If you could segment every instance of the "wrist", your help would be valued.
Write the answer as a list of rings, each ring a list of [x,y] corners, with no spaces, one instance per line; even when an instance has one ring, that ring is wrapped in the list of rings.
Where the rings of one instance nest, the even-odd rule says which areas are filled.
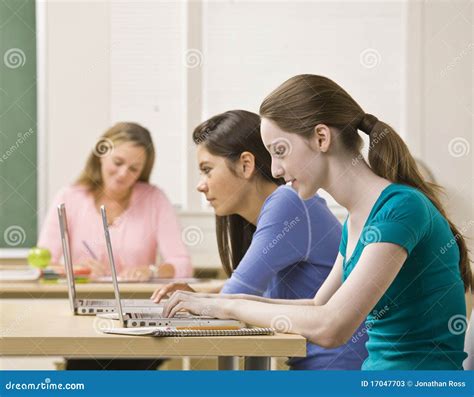
[[[219,317],[222,318],[233,318],[235,317],[236,301],[235,299],[224,299],[222,303],[218,305],[219,309],[217,309],[221,312]]]

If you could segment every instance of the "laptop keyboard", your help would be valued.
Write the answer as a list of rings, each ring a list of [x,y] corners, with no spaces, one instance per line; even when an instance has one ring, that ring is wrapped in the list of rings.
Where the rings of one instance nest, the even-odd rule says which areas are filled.
[[[122,306],[131,307],[148,307],[152,308],[161,307],[163,304],[157,304],[147,299],[124,299],[121,300]],[[103,300],[81,300],[79,301],[82,306],[98,307],[112,307],[116,306],[116,302],[112,299],[108,300],[107,299]]]
[[[138,313],[134,312],[129,314],[130,315],[130,319],[154,319],[165,318],[160,316],[159,317],[156,313],[150,312],[144,312]],[[193,318],[198,317],[200,316],[195,316],[191,314],[184,312],[180,312],[175,314],[175,318]]]
[[[93,306],[107,307],[111,307],[115,306],[115,301],[111,300],[81,300],[79,301],[82,306],[90,306],[95,307]]]

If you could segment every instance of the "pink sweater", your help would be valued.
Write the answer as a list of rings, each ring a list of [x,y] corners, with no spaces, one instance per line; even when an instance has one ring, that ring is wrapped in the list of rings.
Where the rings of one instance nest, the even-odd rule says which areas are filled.
[[[158,187],[142,182],[137,182],[134,187],[128,208],[109,226],[116,265],[119,272],[126,268],[144,265],[155,264],[158,250],[162,261],[175,266],[175,277],[192,277],[192,268],[187,250],[181,238],[181,231],[175,211],[167,197]],[[52,261],[58,263],[62,255],[62,250],[57,213],[57,206],[64,201],[66,208],[71,242],[71,249],[73,264],[78,264],[91,256],[82,242],[85,241],[101,262],[108,265],[107,254],[101,218],[99,213],[95,207],[94,199],[84,186],[75,185],[63,189],[58,193],[43,225],[37,245],[49,249],[52,254]]]

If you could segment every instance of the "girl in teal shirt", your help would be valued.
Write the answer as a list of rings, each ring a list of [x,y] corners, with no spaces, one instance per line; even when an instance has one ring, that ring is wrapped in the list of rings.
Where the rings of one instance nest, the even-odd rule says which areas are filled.
[[[365,320],[365,326],[359,333],[368,335],[368,356],[361,368],[382,370],[389,369],[462,369],[465,330],[466,310],[464,292],[470,289],[471,273],[466,246],[462,235],[448,219],[437,196],[438,187],[423,180],[409,151],[402,139],[390,126],[364,111],[340,86],[325,77],[313,75],[298,75],[286,81],[266,98],[260,107],[262,140],[272,156],[272,174],[291,183],[302,199],[308,199],[321,188],[330,193],[349,213],[344,225],[338,256],[330,274],[313,299],[290,300],[257,298],[250,295],[218,296],[177,291],[170,299],[164,310],[164,315],[171,316],[181,309],[222,318],[236,318],[251,324],[269,327],[281,317],[290,324],[288,331],[301,334],[314,343],[324,347],[337,347],[348,341],[360,323]],[[370,136],[368,164],[360,153],[362,142],[358,130]]]

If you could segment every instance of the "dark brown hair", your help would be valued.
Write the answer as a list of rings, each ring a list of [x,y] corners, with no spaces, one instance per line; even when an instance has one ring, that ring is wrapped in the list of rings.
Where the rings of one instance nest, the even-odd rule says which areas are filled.
[[[211,154],[225,158],[231,172],[235,172],[233,166],[243,152],[247,151],[253,154],[255,158],[255,176],[260,180],[268,181],[277,185],[283,184],[285,180],[273,178],[271,171],[271,157],[261,140],[260,129],[260,117],[256,114],[242,110],[232,110],[215,116],[197,126],[193,133],[193,141],[198,145],[203,145]],[[242,259],[249,247],[256,227],[237,214],[224,216],[216,216],[216,233],[220,258],[226,274],[230,276]]]
[[[465,289],[468,290],[472,282],[469,254],[464,238],[457,228],[448,218],[439,198],[439,193],[443,190],[437,185],[424,180],[418,169],[415,161],[405,143],[392,127],[373,116],[365,113],[352,97],[342,88],[332,80],[322,76],[305,74],[293,77],[286,81],[265,98],[260,108],[260,115],[272,121],[285,131],[298,134],[306,138],[310,137],[314,132],[314,127],[319,124],[324,124],[340,131],[339,138],[343,147],[351,153],[359,155],[363,142],[357,131],[361,130],[370,136],[370,142],[368,156],[369,164],[374,173],[393,182],[412,186],[424,193],[448,222],[452,232],[456,239],[460,254],[460,261],[459,266]]]
[[[130,142],[145,149],[146,155],[145,165],[137,181],[147,182],[148,184],[155,158],[155,151],[150,132],[145,128],[136,123],[128,122],[119,122],[110,128],[99,138],[94,147],[87,160],[84,168],[76,182],[78,184],[86,186],[91,192],[95,193],[103,187],[100,157],[111,154],[115,145],[126,142]]]

